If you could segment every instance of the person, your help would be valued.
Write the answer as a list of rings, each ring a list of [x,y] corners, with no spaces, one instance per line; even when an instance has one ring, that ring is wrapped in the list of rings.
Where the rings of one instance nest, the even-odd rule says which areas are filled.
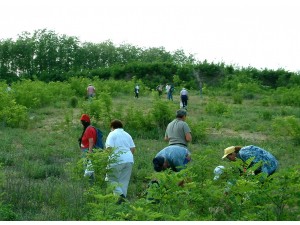
[[[7,87],[6,92],[11,92],[12,88],[11,90],[11,84],[9,83]]]
[[[134,91],[135,93],[135,98],[139,98],[139,86],[138,83],[135,87]]]
[[[181,92],[180,90],[180,97],[182,104],[182,108],[185,108],[186,109],[188,101],[188,92],[185,88],[182,88]]]
[[[170,86],[169,84],[169,89],[167,94],[168,96],[168,100],[172,100],[173,102],[173,97],[174,87],[172,83]]]
[[[159,84],[156,88],[157,92],[158,90],[159,98],[162,94],[163,90],[163,85]]]
[[[165,87],[167,96],[168,99],[168,94],[171,86],[167,83]]]
[[[113,153],[111,157],[116,161],[114,162],[110,162],[108,166],[110,170],[106,176],[106,181],[116,186],[114,190],[114,194],[119,196],[118,204],[120,204],[125,200],[132,171],[133,163],[134,163],[134,159],[133,155],[135,151],[135,145],[133,140],[131,136],[125,131],[124,131],[122,122],[119,120],[113,120],[110,125],[111,131],[107,137],[105,145],[107,149],[112,147]]]
[[[176,113],[176,117],[173,121],[168,124],[166,130],[164,140],[169,142],[169,145],[175,145],[187,148],[188,144],[188,142],[192,142],[192,138],[191,131],[187,123],[185,122],[187,114],[186,110],[182,109],[178,109]]]
[[[250,167],[257,163],[262,162],[262,166],[255,171],[254,172],[255,175],[262,172],[267,173],[268,176],[273,174],[276,170],[278,166],[278,162],[276,158],[269,152],[257,146],[251,145],[247,146],[243,146],[245,147],[237,146],[231,146],[224,149],[224,155],[222,159],[226,158],[230,160],[231,161],[236,161],[237,158],[243,160],[241,161],[245,162],[250,158],[254,157],[253,161],[251,162]]]
[[[91,126],[91,123],[90,118],[88,114],[82,114],[80,120],[83,127],[83,131],[81,137],[78,139],[80,148],[81,150],[81,155],[83,159],[84,157],[84,165],[85,171],[84,176],[89,176],[91,181],[91,183],[94,178],[94,173],[91,169],[87,168],[91,166],[91,161],[87,160],[87,155],[88,153],[92,153],[93,151],[94,144],[96,143],[97,134],[95,129]]]
[[[96,91],[95,87],[91,84],[89,84],[87,88],[87,95],[88,99],[92,99],[95,95]]]
[[[191,154],[188,149],[185,148],[180,146],[174,146],[176,145],[172,146],[168,146],[163,149],[156,154],[155,158],[152,159],[154,169],[156,172],[160,172],[169,168],[175,172],[178,172],[184,168],[188,162],[190,162],[191,158]]]

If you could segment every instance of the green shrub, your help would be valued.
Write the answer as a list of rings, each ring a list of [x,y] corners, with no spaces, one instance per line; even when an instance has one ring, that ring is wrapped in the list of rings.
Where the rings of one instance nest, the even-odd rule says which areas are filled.
[[[271,121],[273,116],[272,112],[268,111],[264,111],[260,113],[260,117],[264,120],[270,121],[270,119]]]
[[[175,118],[175,114],[173,110],[172,111],[173,107],[170,107],[170,103],[168,101],[166,104],[166,102],[159,99],[158,98],[155,102],[154,100],[152,111],[151,109],[150,115],[151,115],[153,120],[158,127],[161,128],[166,128],[169,122],[170,122]]]
[[[208,103],[205,108],[205,111],[209,114],[218,115],[222,115],[229,112],[230,111],[229,107],[225,104],[216,100],[213,99],[213,100]]]
[[[76,108],[78,105],[78,98],[76,96],[72,96],[70,100],[70,101],[69,105],[73,108]]]
[[[29,122],[28,117],[28,112],[26,107],[18,104],[16,102],[12,97],[12,96],[6,93],[0,93],[0,121],[2,122],[3,126],[14,127],[12,128],[21,127],[27,127]]]
[[[295,116],[288,116],[281,118],[282,117],[278,117],[274,119],[272,125],[274,129],[275,134],[279,135],[280,136],[287,136],[292,138],[296,144],[300,144],[300,124],[299,119],[296,119]]]
[[[243,100],[243,98],[241,94],[237,93],[233,95],[233,100],[234,104],[242,104]]]

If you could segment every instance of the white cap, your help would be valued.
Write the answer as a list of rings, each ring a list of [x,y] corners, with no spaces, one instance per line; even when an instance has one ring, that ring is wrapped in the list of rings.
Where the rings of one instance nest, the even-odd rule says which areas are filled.
[[[215,180],[219,179],[220,175],[224,172],[225,167],[221,165],[219,166],[217,166],[214,170],[214,175],[215,173],[214,180]]]

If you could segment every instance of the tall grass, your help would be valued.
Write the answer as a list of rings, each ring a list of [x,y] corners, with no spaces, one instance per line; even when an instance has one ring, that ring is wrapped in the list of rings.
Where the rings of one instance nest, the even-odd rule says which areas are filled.
[[[194,157],[187,170],[177,174],[171,173],[153,173],[152,160],[156,153],[167,145],[163,138],[166,125],[175,117],[175,113],[179,106],[179,95],[174,95],[174,101],[168,101],[164,95],[159,99],[156,92],[150,92],[147,88],[141,89],[140,98],[135,100],[133,93],[133,82],[126,83],[109,81],[104,83],[103,90],[99,80],[93,81],[102,95],[98,95],[92,102],[85,101],[83,90],[71,90],[78,82],[74,79],[70,83],[58,88],[67,87],[54,102],[52,94],[47,97],[47,91],[52,93],[53,84],[41,90],[46,92],[42,96],[49,102],[46,107],[36,95],[32,107],[28,96],[21,101],[22,93],[18,92],[16,104],[23,108],[22,102],[27,108],[22,111],[29,113],[27,125],[17,127],[4,124],[0,128],[1,142],[0,160],[3,177],[0,181],[2,194],[0,201],[0,215],[2,220],[117,220],[240,220],[294,220],[299,219],[299,208],[294,205],[299,199],[295,192],[297,185],[297,178],[282,180],[287,174],[298,175],[293,171],[298,164],[300,157],[297,153],[299,146],[299,126],[300,112],[299,107],[288,102],[288,106],[274,103],[266,104],[261,100],[269,98],[268,93],[259,94],[255,91],[255,98],[246,98],[238,102],[229,95],[216,95],[215,93],[224,93],[220,90],[212,94],[204,92],[202,97],[192,90],[188,105],[187,121],[192,129],[193,141],[189,146]],[[80,160],[80,152],[77,141],[83,130],[79,120],[81,113],[89,113],[92,117],[92,123],[103,131],[105,139],[109,132],[109,123],[111,119],[120,118],[125,124],[124,129],[133,136],[137,148],[134,158],[135,162],[128,190],[128,202],[121,206],[115,206],[115,199],[105,181],[102,169],[106,166],[104,155],[99,154],[99,171],[96,186],[90,187],[88,180],[83,178]],[[274,203],[264,197],[268,209],[273,211],[262,210],[260,215],[253,214],[262,203],[257,203],[258,194],[266,195],[267,186],[259,190],[256,180],[242,179],[240,186],[234,188],[236,194],[249,193],[253,198],[245,203],[238,202],[238,195],[230,195],[230,198],[224,198],[223,189],[226,185],[225,179],[213,183],[213,169],[219,164],[230,168],[230,163],[221,160],[224,148],[233,145],[257,145],[267,149],[278,158],[280,165],[276,184],[271,182],[269,187],[279,187],[290,182],[289,195],[295,199],[289,202],[287,197],[278,192],[273,193],[283,201]],[[149,181],[157,176],[166,184],[154,190],[148,188]],[[153,204],[144,197],[151,192],[161,194],[160,204]],[[186,186],[181,188],[174,184],[181,179],[186,180]],[[117,96],[116,88],[125,87],[121,96]],[[25,88],[39,84],[32,82],[25,82]],[[279,207],[284,205],[291,208],[291,213]],[[254,187],[255,194],[248,190],[246,185]],[[83,80],[84,84],[92,81]],[[5,94],[5,100],[9,101]]]

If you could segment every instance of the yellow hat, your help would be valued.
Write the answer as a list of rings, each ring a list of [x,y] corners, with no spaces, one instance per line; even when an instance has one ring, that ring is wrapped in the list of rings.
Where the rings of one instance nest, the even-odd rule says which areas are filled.
[[[229,146],[231,147],[226,147],[228,148],[224,149],[224,156],[221,158],[224,159],[226,157],[228,157],[226,156],[234,152],[235,152],[235,146]]]

